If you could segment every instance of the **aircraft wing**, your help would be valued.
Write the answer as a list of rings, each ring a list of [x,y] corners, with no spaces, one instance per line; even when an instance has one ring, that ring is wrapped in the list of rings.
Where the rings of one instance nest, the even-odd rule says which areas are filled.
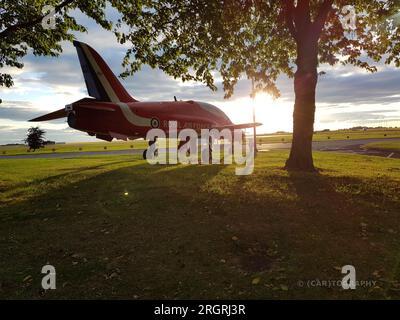
[[[257,127],[262,125],[262,123],[247,123],[245,124],[234,124],[230,125],[220,126],[213,127],[213,129],[223,130],[224,129],[228,129],[232,130],[237,129],[243,129]]]

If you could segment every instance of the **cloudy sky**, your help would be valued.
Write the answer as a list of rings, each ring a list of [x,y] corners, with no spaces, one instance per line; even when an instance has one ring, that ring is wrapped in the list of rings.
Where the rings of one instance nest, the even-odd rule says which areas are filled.
[[[63,43],[63,52],[59,58],[27,56],[23,59],[25,65],[23,69],[6,69],[13,75],[15,84],[13,88],[0,88],[0,96],[3,102],[0,106],[0,144],[13,143],[20,143],[24,137],[27,129],[33,124],[26,120],[58,109],[87,95],[86,89],[75,49],[71,43]],[[400,70],[393,67],[381,64],[377,74],[371,74],[351,66],[321,67],[327,74],[320,78],[318,86],[316,124],[316,130],[346,128],[359,125],[400,125]],[[283,96],[274,102],[266,95],[261,95],[253,102],[249,97],[251,83],[245,78],[239,82],[232,99],[224,100],[222,89],[212,93],[205,85],[193,83],[183,83],[165,75],[159,70],[144,66],[140,72],[122,81],[132,96],[141,101],[160,100],[172,100],[174,95],[183,100],[200,100],[215,104],[225,112],[234,123],[250,122],[252,118],[252,104],[256,105],[257,121],[264,124],[258,131],[267,133],[292,130],[291,118],[294,97],[292,80],[283,77],[277,82]],[[126,48],[117,43],[113,34],[101,29],[91,20],[77,13],[78,21],[88,27],[88,34],[76,34],[77,39],[87,43],[98,51],[117,75],[122,71],[121,64]],[[47,133],[47,139],[59,141],[94,141],[95,139],[75,130],[70,129],[64,119],[39,124]],[[217,85],[222,84],[216,74]]]

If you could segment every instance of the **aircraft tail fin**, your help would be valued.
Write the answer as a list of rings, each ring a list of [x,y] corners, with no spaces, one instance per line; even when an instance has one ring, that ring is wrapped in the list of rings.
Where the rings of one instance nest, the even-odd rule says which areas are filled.
[[[88,94],[100,101],[112,102],[116,103],[121,102],[134,102],[138,101],[131,97],[118,79],[113,73],[101,56],[92,48],[85,43],[77,41],[72,42],[76,48],[82,70],[87,88]]]

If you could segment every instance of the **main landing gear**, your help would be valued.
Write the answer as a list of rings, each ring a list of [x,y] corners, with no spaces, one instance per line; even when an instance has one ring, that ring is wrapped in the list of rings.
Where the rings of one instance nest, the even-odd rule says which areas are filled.
[[[208,163],[212,163],[213,144],[213,140],[210,138],[208,145],[209,150],[209,154]],[[190,137],[188,137],[183,141],[179,141],[178,145],[177,146],[177,152],[179,151],[181,147],[190,141]],[[198,144],[200,148],[200,150],[198,150],[199,154],[202,154],[202,150],[203,146],[201,139],[199,139]],[[157,142],[157,137],[155,137],[155,139],[148,142],[149,147],[150,147]],[[144,150],[142,155],[144,160],[148,159],[147,158],[147,153],[148,149]],[[154,151],[154,155],[157,156],[159,151],[158,152],[158,148],[157,147]],[[190,155],[190,151],[188,149],[185,155],[189,156]],[[208,162],[203,160],[205,159],[202,159],[201,163],[205,163]]]
[[[148,144],[149,146],[149,147],[156,143],[157,142],[157,138],[156,136],[154,140],[150,140]],[[147,149],[143,151],[143,159],[145,159],[146,161],[147,157]],[[156,157],[158,154],[158,149],[155,149],[154,154]]]
[[[213,141],[211,137],[209,140],[207,145],[203,140],[199,138],[197,143],[198,149],[198,154],[202,157],[199,161],[203,164],[207,163],[212,164],[213,143]],[[179,151],[182,146],[190,142],[190,137],[187,137],[187,139],[182,141],[179,141],[178,146],[177,152]],[[208,148],[208,159],[203,157],[204,148]],[[186,150],[186,156],[189,157],[190,155],[190,150]]]

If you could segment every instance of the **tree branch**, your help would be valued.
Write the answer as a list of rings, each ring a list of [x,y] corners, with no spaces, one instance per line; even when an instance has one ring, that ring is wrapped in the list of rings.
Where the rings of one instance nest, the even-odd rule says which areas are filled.
[[[24,28],[31,27],[41,22],[42,20],[46,15],[41,15],[36,18],[32,20],[19,23],[18,23],[7,28],[1,32],[0,33],[0,39],[5,38],[11,34],[19,30]],[[55,7],[55,12],[58,13],[65,7],[69,5],[76,0],[64,0],[64,1]]]
[[[298,0],[298,2],[297,6],[295,10],[295,17],[294,15],[295,23],[296,27],[299,32],[306,32],[311,22],[310,11],[310,0]]]
[[[319,37],[321,33],[329,14],[331,11],[334,0],[325,0],[323,4],[321,6],[317,16],[313,24],[313,28],[315,31],[319,39]]]
[[[295,9],[293,0],[282,0],[282,2],[284,14],[286,25],[288,27],[289,31],[293,38],[297,41],[298,36],[297,33],[294,22],[294,15]]]

